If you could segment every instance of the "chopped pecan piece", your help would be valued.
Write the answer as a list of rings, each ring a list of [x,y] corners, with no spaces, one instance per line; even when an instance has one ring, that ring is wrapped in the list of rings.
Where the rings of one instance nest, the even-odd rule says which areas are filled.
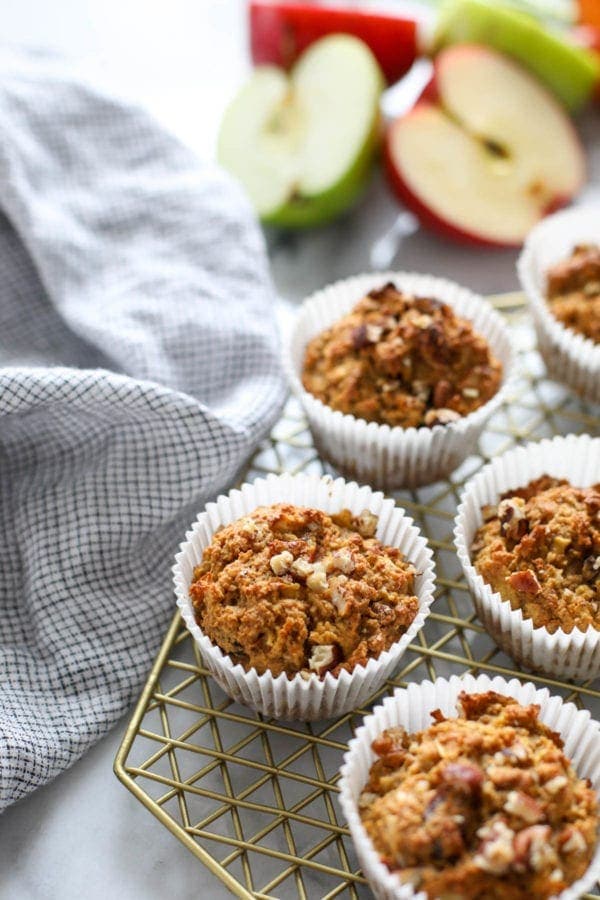
[[[473,763],[456,761],[449,764],[442,771],[441,776],[444,784],[449,788],[473,798],[480,796],[484,778],[484,773],[480,766]]]
[[[514,573],[506,578],[507,584],[516,591],[528,594],[535,595],[541,591],[541,587],[536,577],[535,573],[530,570],[525,570]]]
[[[591,555],[584,560],[582,566],[582,576],[585,581],[589,582],[594,580],[600,576],[600,555]]]
[[[378,797],[378,795],[372,792],[365,790],[360,795],[358,801],[358,806],[359,810],[363,810],[368,808]]]
[[[396,285],[392,282],[388,282],[380,288],[375,288],[368,292],[368,297],[377,300],[384,298],[391,291],[396,291]]]
[[[365,508],[356,521],[358,530],[363,537],[371,537],[375,535],[378,522],[378,517]]]
[[[587,848],[586,842],[580,830],[573,826],[568,826],[564,840],[562,843],[561,849],[564,853],[571,854],[569,853],[579,854],[584,853]]]
[[[497,764],[499,765],[492,765],[487,768],[487,774],[496,787],[501,790],[505,790],[523,785],[523,770],[513,765]],[[495,754],[494,758],[499,757],[505,763],[507,762],[506,758],[502,758],[501,754]]]
[[[314,570],[314,565],[304,558],[300,557],[293,562],[291,566],[291,571],[299,577],[306,579]]]
[[[360,350],[370,345],[375,344],[380,340],[384,330],[382,326],[371,323],[363,323],[352,330],[351,335],[352,345],[355,350]]]
[[[444,408],[432,409],[427,411],[424,417],[424,422],[426,426],[431,427],[437,425],[446,425],[456,421],[461,418],[459,414],[453,410]]]
[[[423,403],[428,403],[431,393],[431,388],[425,381],[416,380],[411,384],[411,389],[414,396]]]
[[[306,585],[309,590],[319,593],[327,590],[328,585],[327,578],[327,574],[324,568],[319,565],[315,565],[312,572],[306,577]]]
[[[497,820],[479,829],[477,835],[481,840],[477,853],[472,860],[478,868],[495,875],[502,875],[510,869],[515,859],[514,840],[516,833],[501,820]]]
[[[284,551],[272,557],[270,561],[270,566],[275,575],[284,575],[290,568],[294,560],[293,554],[285,549]]]
[[[366,326],[366,335],[368,343],[372,344],[377,343],[380,339],[382,335],[384,330],[382,326],[368,323]]]
[[[396,617],[394,610],[389,606],[382,602],[376,601],[371,604],[371,608],[377,618],[380,625],[384,627],[393,623]]]
[[[420,329],[424,329],[428,328],[432,324],[433,320],[432,316],[424,313],[413,315],[412,322],[416,327]]]
[[[525,501],[521,498],[516,497],[505,499],[500,502],[497,513],[500,520],[501,532],[511,540],[518,541],[529,531],[529,525],[524,511]]]
[[[600,493],[592,489],[590,489],[587,495],[584,500],[585,505],[589,509],[591,513],[598,512],[600,511]]]
[[[514,841],[515,863],[518,868],[529,868],[535,871],[539,871],[549,863],[554,863],[556,859],[556,854],[552,846],[548,843],[551,833],[550,827],[546,825],[533,825],[518,832]]]
[[[504,806],[506,812],[519,818],[528,824],[532,825],[540,822],[543,818],[543,810],[541,806],[535,799],[520,791],[510,791]]]
[[[388,729],[372,742],[372,748],[374,753],[380,757],[386,766],[395,767],[399,767],[406,757],[405,743],[407,738],[407,733],[402,727],[397,727]]]
[[[567,786],[568,782],[567,778],[562,775],[558,775],[546,782],[544,785],[545,790],[549,792],[552,796],[558,793]]]
[[[433,406],[437,408],[444,408],[454,391],[451,384],[446,380],[441,380],[434,387],[432,400],[433,402]]]
[[[484,522],[488,522],[495,518],[497,515],[498,510],[497,506],[491,505],[485,505],[482,509],[482,516]]]
[[[504,748],[501,752],[503,757],[510,759],[514,759],[520,762],[529,762],[529,753],[524,745],[518,741],[516,741],[509,746]]]
[[[328,671],[334,668],[341,659],[341,655],[337,645],[315,645],[312,649],[308,662],[310,670],[315,672],[319,677],[323,676]]]
[[[349,551],[346,550],[334,551],[332,558],[334,567],[346,575],[351,574],[355,568],[355,564],[353,560],[352,555]]]
[[[365,324],[361,324],[353,329],[351,333],[352,347],[353,345],[354,350],[360,350],[367,346],[370,342],[367,335],[367,328]]]
[[[339,614],[342,616],[346,609],[348,597],[344,589],[344,585],[347,584],[348,580],[347,576],[343,575],[335,576],[330,580],[331,596],[331,601]]]

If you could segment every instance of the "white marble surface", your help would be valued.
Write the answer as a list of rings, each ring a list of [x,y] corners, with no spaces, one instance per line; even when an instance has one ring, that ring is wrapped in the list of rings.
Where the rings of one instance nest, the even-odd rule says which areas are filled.
[[[6,41],[68,53],[86,70],[150,107],[156,115],[201,154],[212,154],[220,110],[243,76],[246,64],[243,0],[52,0],[21,0],[2,6],[2,32]],[[158,898],[226,897],[228,892],[115,780],[111,765],[125,725],[126,718],[71,770],[0,817],[0,899],[5,900],[150,900]],[[373,244],[394,225],[399,210],[378,178],[356,211],[336,226],[301,236],[268,235],[276,284],[282,298],[292,303],[327,281],[371,268]],[[428,271],[453,277],[481,291],[494,292],[515,288],[514,252],[473,251],[447,244],[419,231],[404,242],[392,263],[397,267]],[[591,183],[586,196],[598,196],[600,166],[598,113],[593,113],[581,124],[592,156]]]

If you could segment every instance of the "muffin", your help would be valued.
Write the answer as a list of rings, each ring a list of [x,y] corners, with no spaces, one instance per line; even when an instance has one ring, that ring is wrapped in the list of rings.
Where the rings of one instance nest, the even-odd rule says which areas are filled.
[[[600,874],[600,845],[597,839],[597,797],[600,786],[600,726],[587,712],[526,681],[468,674],[414,683],[397,689],[367,715],[348,746],[339,776],[339,801],[363,872],[377,900],[407,900],[434,897],[450,900],[513,900],[556,895],[557,900],[577,900],[594,886]]]
[[[553,315],[567,327],[598,344],[600,340],[600,246],[596,244],[577,244],[567,258],[552,266],[547,272],[547,294],[548,304]]]
[[[355,517],[347,508],[331,516],[321,510],[284,503],[261,507],[217,531],[194,571],[190,594],[198,624],[214,643],[246,669],[286,676],[323,677],[328,671],[336,678],[342,670],[350,671],[389,648],[404,634],[417,615],[419,604],[415,592],[415,570],[396,547],[385,547],[375,536],[378,518],[367,510]]]
[[[451,306],[432,297],[416,297],[388,282],[382,287],[372,289],[344,316],[311,340],[306,349],[302,377],[304,389],[333,409],[371,422],[404,428],[446,425],[474,411],[490,400],[498,390],[502,375],[502,365],[492,352],[485,338],[476,332],[471,322],[455,314]]]
[[[448,476],[474,450],[487,419],[498,408],[510,389],[513,357],[510,338],[502,318],[482,298],[453,283],[425,275],[386,272],[350,278],[327,287],[306,300],[295,323],[284,357],[290,384],[302,403],[319,454],[344,474],[384,489],[420,486]]]
[[[555,896],[583,876],[589,866],[597,843],[598,807],[596,794],[586,780],[579,778],[563,750],[563,739],[539,719],[539,705],[522,705],[513,698],[493,691],[471,693],[461,692],[457,704],[458,716],[447,717],[438,709],[431,712],[432,725],[412,735],[402,727],[388,728],[371,743],[377,759],[357,803],[363,826],[385,865],[429,898],[459,897],[465,900],[523,900]]]
[[[262,477],[208,504],[195,521],[177,555],[173,571],[176,597],[183,619],[206,666],[226,695],[266,716],[289,720],[310,721],[344,714],[366,703],[397,667],[407,647],[422,628],[434,598],[434,569],[431,549],[410,518],[391,499],[355,483],[303,474]]]
[[[600,552],[600,439],[584,435],[569,435],[519,446],[496,457],[466,483],[455,521],[455,546],[480,620],[495,642],[521,666],[563,679],[592,679],[600,675],[600,581],[598,575]]]
[[[518,262],[518,274],[529,303],[534,322],[539,348],[550,377],[566,385],[586,400],[599,403],[600,397],[600,205],[590,205],[586,207],[578,207],[548,216],[531,230]]]
[[[521,609],[525,618],[531,619],[534,627],[545,627],[551,634],[559,628],[569,634],[575,627],[584,630],[590,627],[600,628],[600,483],[584,489],[575,487],[566,480],[544,475],[533,480],[523,488],[506,492],[501,495],[499,504],[487,506],[482,510],[484,523],[477,531],[471,549],[472,564],[486,582],[516,609]]]

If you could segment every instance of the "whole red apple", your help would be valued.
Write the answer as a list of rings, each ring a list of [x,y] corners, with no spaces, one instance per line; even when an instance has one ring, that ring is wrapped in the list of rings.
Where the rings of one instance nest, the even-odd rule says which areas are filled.
[[[418,25],[414,19],[342,6],[321,5],[308,2],[287,2],[283,0],[250,0],[249,7],[250,42],[252,59],[255,65],[272,64],[288,69],[308,46],[323,37],[333,33],[345,33],[357,37],[367,44],[377,60],[388,83],[394,83],[406,73],[415,60],[418,50]]]

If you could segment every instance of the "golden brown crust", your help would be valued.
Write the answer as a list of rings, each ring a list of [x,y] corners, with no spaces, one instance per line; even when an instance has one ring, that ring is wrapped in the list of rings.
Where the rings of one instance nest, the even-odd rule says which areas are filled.
[[[456,316],[450,306],[429,298],[416,298],[402,293],[390,283],[378,290],[373,290],[357,304],[351,312],[312,340],[306,350],[302,380],[305,389],[331,408],[363,419],[393,426],[414,427],[446,424],[472,412],[490,400],[500,387],[502,364],[493,356],[485,339],[474,331],[470,322]]]
[[[411,735],[399,728],[385,732],[371,745],[378,756],[358,804],[364,826],[386,865],[431,898],[459,897],[463,900],[542,900],[557,894],[583,875],[590,862],[597,839],[598,813],[596,795],[587,782],[579,778],[562,750],[561,738],[538,720],[539,706],[522,706],[513,699],[491,692],[459,695],[459,717],[446,719],[438,710],[432,716],[434,723],[427,730]]]
[[[522,609],[524,617],[532,620],[534,627],[545,626],[551,633],[560,628],[569,633],[576,627],[584,630],[590,627],[600,628],[600,485],[582,489],[571,486],[568,481],[542,476],[523,488],[505,493],[497,507],[484,508],[484,524],[477,530],[471,550],[472,563],[486,582],[516,609]]]
[[[585,244],[575,246],[571,255],[551,268],[547,274],[547,282],[548,304],[555,317],[567,327],[581,334],[595,342],[600,344],[600,246]]]
[[[418,600],[414,593],[414,569],[396,548],[385,546],[374,537],[378,518],[367,511],[354,518],[347,509],[332,517],[319,510],[284,504],[263,507],[216,532],[194,574],[190,592],[197,620],[204,632],[238,663],[265,672],[324,676],[328,670],[335,676],[345,669],[349,671],[391,646],[406,631],[418,612]]]

